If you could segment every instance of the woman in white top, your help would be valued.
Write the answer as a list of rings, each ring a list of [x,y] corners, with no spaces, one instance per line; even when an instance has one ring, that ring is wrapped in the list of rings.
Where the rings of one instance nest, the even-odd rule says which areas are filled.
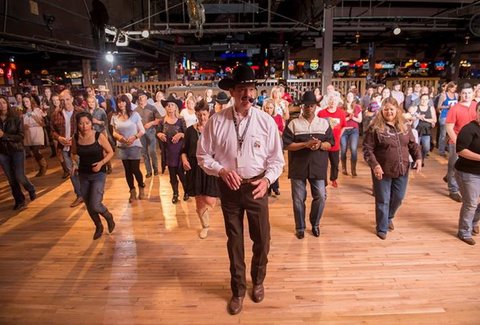
[[[35,158],[39,166],[39,170],[35,177],[39,177],[45,175],[47,168],[47,161],[40,152],[40,148],[45,145],[44,124],[44,117],[46,114],[40,109],[32,98],[28,96],[24,96],[22,100],[24,111],[23,117],[24,129],[24,146],[29,147]]]
[[[271,95],[270,97],[273,101],[275,105],[275,107],[276,113],[281,115],[285,122],[288,120],[290,116],[289,115],[288,102],[282,98],[282,91],[280,87],[278,86],[274,86],[271,91]]]
[[[140,169],[140,163],[142,147],[141,143],[139,139],[145,132],[141,117],[137,112],[132,112],[131,105],[129,98],[124,94],[118,97],[117,102],[117,112],[112,118],[111,122],[113,129],[113,136],[117,141],[118,153],[124,167],[126,180],[130,190],[130,194],[129,203],[137,199],[136,189],[134,183],[134,176],[137,181],[139,189],[138,199],[143,199],[145,185],[143,181],[143,175]]]
[[[184,118],[186,125],[187,128],[197,123],[197,119],[195,111],[195,107],[196,101],[194,97],[190,96],[186,99],[185,104],[186,108],[184,109],[180,112],[180,116]]]

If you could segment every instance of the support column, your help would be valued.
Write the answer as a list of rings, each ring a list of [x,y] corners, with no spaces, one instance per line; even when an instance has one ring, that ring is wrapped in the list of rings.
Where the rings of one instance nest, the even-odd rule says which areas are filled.
[[[368,54],[369,70],[369,74],[371,77],[369,81],[367,77],[367,82],[373,82],[375,79],[375,65],[376,57],[375,44],[376,43],[372,42],[370,44],[369,42]]]
[[[286,82],[289,78],[289,71],[288,69],[290,52],[290,48],[288,44],[288,42],[287,41],[284,47],[284,63],[283,78]]]
[[[176,79],[176,58],[175,53],[171,53],[170,56],[169,63],[170,79],[171,81],[175,81]]]
[[[455,50],[451,55],[450,64],[447,71],[447,79],[450,80],[457,82],[459,76],[459,72],[461,57],[461,53],[463,52],[464,44],[462,43],[457,43],[457,47],[456,45]]]
[[[324,9],[323,35],[323,44],[322,67],[322,94],[326,94],[326,87],[331,84],[333,73],[332,64],[333,66],[333,13],[334,7],[330,7],[325,6]]]
[[[86,87],[92,84],[91,69],[91,61],[88,59],[82,59],[82,67],[83,83],[84,87]]]

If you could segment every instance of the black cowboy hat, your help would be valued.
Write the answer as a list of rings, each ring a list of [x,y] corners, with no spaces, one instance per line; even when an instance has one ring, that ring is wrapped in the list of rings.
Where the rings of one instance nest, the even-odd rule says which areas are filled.
[[[318,102],[315,95],[313,91],[306,91],[303,95],[302,97],[301,104],[305,105],[309,106],[307,105],[317,104]]]
[[[165,100],[161,100],[161,103],[163,107],[166,107],[168,103],[173,103],[180,109],[182,108],[182,104],[183,104],[181,100],[177,99],[170,94]]]
[[[224,92],[222,91],[217,94],[215,101],[220,104],[226,104],[230,101],[230,97]]]
[[[255,74],[253,70],[249,67],[245,65],[239,65],[233,70],[232,77],[227,77],[223,79],[218,83],[218,87],[224,90],[229,90],[234,87],[238,84],[249,84],[251,83],[256,84]]]

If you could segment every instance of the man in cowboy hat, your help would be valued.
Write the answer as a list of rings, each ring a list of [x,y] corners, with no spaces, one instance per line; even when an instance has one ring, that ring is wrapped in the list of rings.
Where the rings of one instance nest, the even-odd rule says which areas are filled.
[[[266,274],[267,257],[270,245],[270,230],[267,192],[269,185],[280,176],[284,163],[281,140],[274,120],[265,112],[252,108],[256,91],[256,82],[253,70],[247,66],[241,65],[234,69],[232,76],[222,79],[219,83],[219,88],[229,91],[234,100],[234,105],[214,114],[207,123],[197,146],[197,156],[199,164],[207,174],[219,177],[220,199],[228,239],[227,246],[230,262],[231,284],[232,296],[227,307],[228,312],[233,315],[241,312],[246,291],[246,270],[244,258],[243,219],[246,210],[249,224],[250,236],[253,242],[253,255],[251,263],[251,273],[253,285],[252,298],[254,302],[261,302],[265,296],[263,284]]]
[[[306,226],[305,221],[305,203],[307,194],[306,187],[306,181],[309,181],[313,200],[311,204],[310,221],[312,228],[312,234],[316,237],[320,236],[319,222],[325,206],[326,194],[325,186],[327,177],[328,155],[328,151],[334,144],[334,139],[333,132],[327,120],[320,118],[315,115],[315,111],[317,104],[316,96],[313,91],[308,91],[303,94],[302,101],[303,108],[300,116],[290,121],[283,134],[283,140],[284,146],[289,152],[288,176],[291,181],[294,214],[296,230],[296,238],[303,239]]]

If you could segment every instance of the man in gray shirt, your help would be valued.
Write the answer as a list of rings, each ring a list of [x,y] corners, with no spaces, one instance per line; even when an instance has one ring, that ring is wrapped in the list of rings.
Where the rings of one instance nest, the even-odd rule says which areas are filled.
[[[145,129],[145,134],[140,139],[142,146],[142,154],[144,158],[144,162],[146,167],[146,178],[152,177],[152,166],[153,168],[153,173],[156,177],[158,174],[158,162],[156,148],[156,127],[160,121],[160,116],[155,106],[151,105],[147,103],[147,95],[143,92],[139,92],[138,95],[137,107],[135,111],[141,116],[143,125]]]

